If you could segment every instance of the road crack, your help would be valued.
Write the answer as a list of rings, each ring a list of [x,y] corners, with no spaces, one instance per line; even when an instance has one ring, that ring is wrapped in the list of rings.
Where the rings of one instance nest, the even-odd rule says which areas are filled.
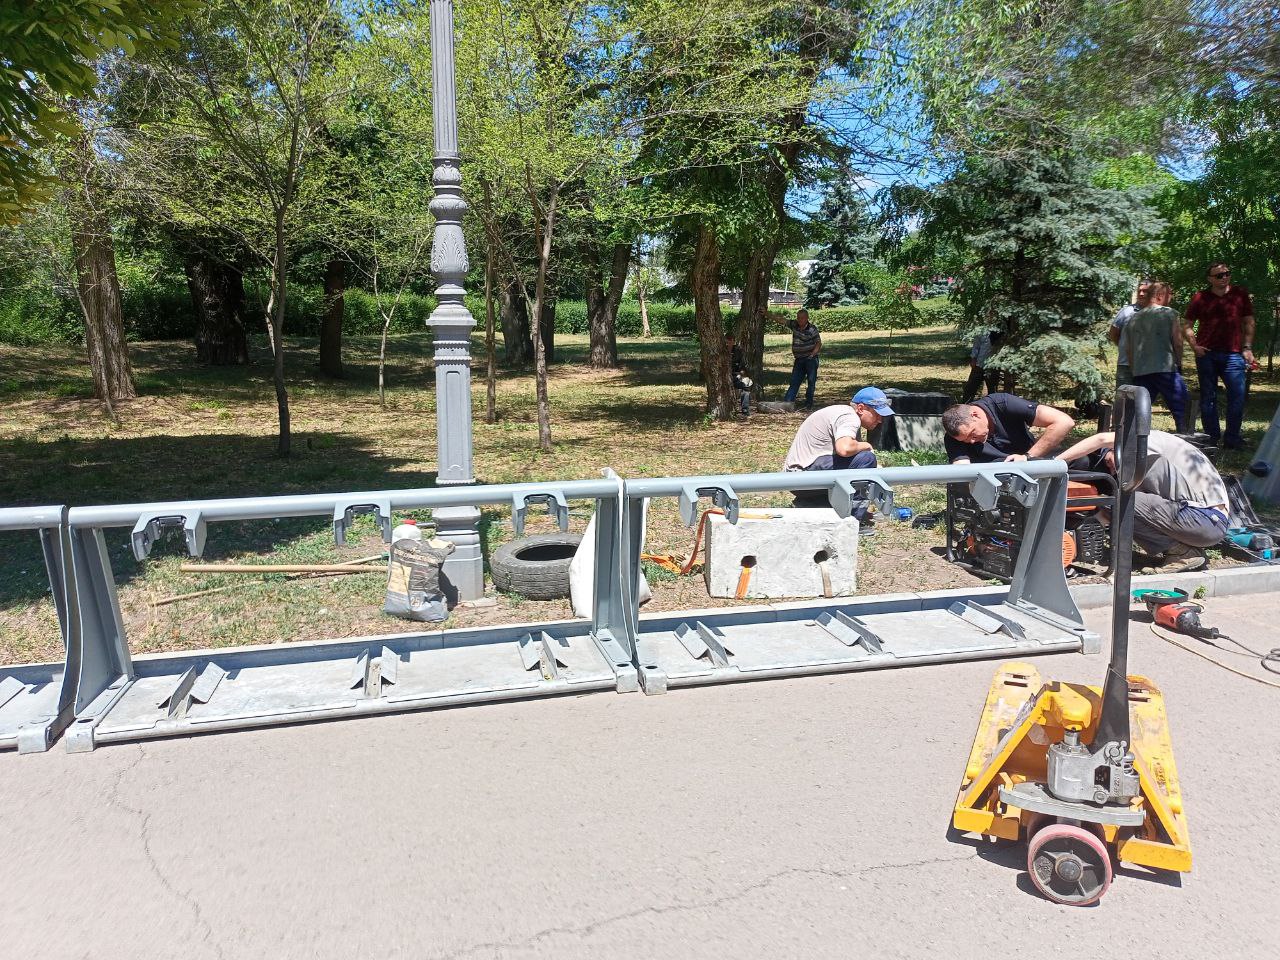
[[[461,960],[484,953],[530,948],[558,936],[574,936],[583,941],[601,929],[611,925],[642,917],[653,917],[719,907],[745,898],[756,892],[797,877],[820,877],[832,879],[852,879],[882,872],[917,868],[930,865],[965,862],[977,858],[977,850],[958,856],[939,857],[906,862],[882,864],[847,870],[813,867],[795,867],[771,873],[728,894],[696,901],[658,906],[647,906],[602,918],[584,925],[550,927],[525,937],[475,944],[457,951],[439,955],[436,960]]]
[[[177,888],[162,867],[152,847],[151,824],[153,814],[149,811],[136,807],[125,801],[120,792],[126,777],[146,759],[144,745],[137,742],[138,753],[134,761],[120,770],[108,789],[108,803],[114,805],[138,818],[142,850],[148,866],[162,888],[172,897],[190,910],[198,928],[203,931],[202,941],[208,944],[217,957],[225,959],[225,955],[220,944],[213,937],[213,927],[205,917],[199,901],[190,894]]]

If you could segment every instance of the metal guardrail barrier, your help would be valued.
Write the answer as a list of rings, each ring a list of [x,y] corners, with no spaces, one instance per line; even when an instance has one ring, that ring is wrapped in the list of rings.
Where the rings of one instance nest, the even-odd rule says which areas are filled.
[[[74,596],[75,580],[71,570],[66,506],[41,506],[37,507],[0,509],[0,532],[35,531],[40,537],[46,571],[64,645],[64,662],[54,664],[38,664],[0,667],[0,749],[16,748],[21,754],[46,751],[73,719],[76,710],[81,648]]]
[[[640,523],[643,500],[656,497],[677,497],[685,523],[694,524],[698,499],[708,498],[735,523],[741,494],[826,489],[833,509],[844,518],[865,501],[887,516],[892,510],[895,485],[966,482],[983,509],[994,509],[998,497],[1008,493],[1028,509],[1028,548],[1020,554],[1007,598],[994,610],[957,600],[932,610],[917,595],[851,604],[826,602],[775,605],[768,616],[748,616],[732,611],[639,620],[631,603],[628,642],[637,652],[640,683],[647,694],[662,693],[670,687],[825,672],[860,670],[991,656],[1017,656],[1064,650],[1096,651],[1100,638],[1086,630],[1067,586],[1059,548],[1065,521],[1067,467],[1058,460],[1020,462],[634,480],[626,482],[623,542],[627,543],[626,589],[630,598],[638,588]]]
[[[44,750],[65,726],[68,751],[85,752],[102,743],[591,690],[662,692],[674,686],[1070,650],[1096,651],[1097,637],[1085,630],[1067,587],[1058,552],[1065,517],[1066,467],[1055,460],[1020,463],[624,480],[609,470],[595,480],[78,507],[0,509],[0,530],[39,530],[67,651],[66,666],[0,668],[0,726],[0,745]],[[192,557],[203,554],[211,523],[327,516],[340,545],[356,515],[371,513],[389,541],[394,510],[510,504],[514,529],[520,534],[528,508],[543,504],[566,530],[569,500],[596,501],[594,600],[590,621],[447,630],[131,658],[103,530],[129,527],[133,555],[143,562],[161,536],[176,533]],[[977,501],[990,508],[1001,493],[1018,497],[1029,510],[1027,541],[1007,595],[981,605],[961,596],[943,601],[907,594],[639,617],[638,594],[645,499],[676,497],[686,523],[696,523],[699,500],[708,498],[736,523],[740,495],[788,490],[826,490],[836,511],[846,517],[864,500],[889,514],[897,484],[968,482]]]

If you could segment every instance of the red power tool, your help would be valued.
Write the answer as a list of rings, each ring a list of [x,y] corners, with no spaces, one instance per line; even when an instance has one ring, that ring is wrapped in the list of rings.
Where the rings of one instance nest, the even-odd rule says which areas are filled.
[[[1204,639],[1216,639],[1225,637],[1217,628],[1202,624],[1200,618],[1201,605],[1190,600],[1184,590],[1136,590],[1135,597],[1143,600],[1157,625],[1178,633]]]

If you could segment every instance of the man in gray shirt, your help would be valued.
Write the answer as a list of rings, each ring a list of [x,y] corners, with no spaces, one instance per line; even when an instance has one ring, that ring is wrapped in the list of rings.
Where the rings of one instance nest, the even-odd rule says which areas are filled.
[[[1127,304],[1119,310],[1112,322],[1108,331],[1108,340],[1118,345],[1118,353],[1116,373],[1117,385],[1132,383],[1127,356],[1127,338],[1126,331],[1128,322],[1135,313],[1149,305],[1152,286],[1152,281],[1144,279],[1138,282],[1135,303]]]
[[[797,432],[784,460],[783,471],[792,472],[874,468],[878,465],[871,443],[862,439],[863,432],[875,429],[885,417],[893,416],[893,410],[885,393],[877,387],[865,387],[853,395],[850,402],[824,407],[807,417]],[[795,500],[796,507],[829,506],[826,491],[796,491]]]
[[[1176,431],[1183,429],[1188,392],[1185,382],[1178,370],[1183,352],[1183,331],[1177,314],[1168,305],[1172,295],[1172,288],[1167,283],[1156,283],[1151,286],[1150,305],[1136,312],[1127,323],[1124,331],[1126,356],[1133,383],[1146,388],[1154,399],[1157,395],[1163,398],[1173,417]]]
[[[787,402],[795,402],[801,385],[807,380],[806,400],[799,407],[806,409],[813,409],[820,350],[822,346],[820,331],[809,321],[808,310],[800,309],[794,320],[779,319],[792,333],[793,370],[789,387],[783,399]]]
[[[1214,466],[1202,452],[1181,438],[1161,431],[1152,431],[1149,436],[1146,473],[1135,497],[1134,541],[1147,553],[1158,557],[1161,573],[1201,569],[1208,565],[1204,549],[1222,542],[1229,524],[1229,503],[1226,487]],[[1057,458],[1068,462],[1093,454],[1104,454],[1103,463],[1114,473],[1114,432],[1104,432],[1083,440],[1059,454]]]

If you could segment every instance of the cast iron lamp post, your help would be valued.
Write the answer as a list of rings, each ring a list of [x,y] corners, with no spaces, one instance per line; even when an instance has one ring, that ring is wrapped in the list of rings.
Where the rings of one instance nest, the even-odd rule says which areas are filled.
[[[462,224],[467,205],[462,195],[457,129],[452,0],[430,0],[434,148],[431,211],[435,218],[431,258],[432,272],[437,282],[437,305],[428,322],[433,331],[436,384],[438,482],[441,486],[473,483],[470,333],[476,324],[464,302],[463,283],[468,267]],[[460,600],[475,599],[484,593],[482,557],[478,527],[481,512],[475,506],[435,509],[436,534],[453,542],[456,548],[442,569]]]

